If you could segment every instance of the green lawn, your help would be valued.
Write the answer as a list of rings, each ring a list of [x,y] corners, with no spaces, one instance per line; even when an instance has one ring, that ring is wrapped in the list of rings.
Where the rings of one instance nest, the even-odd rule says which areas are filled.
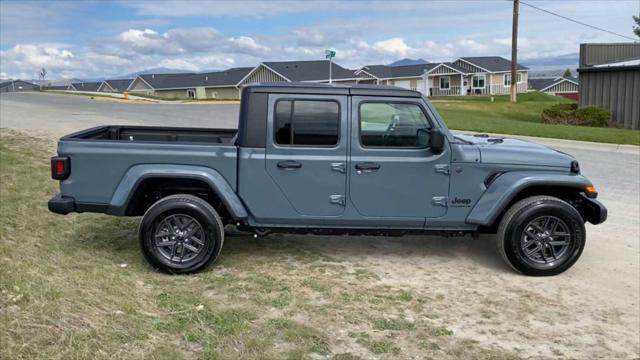
[[[454,130],[467,130],[471,131],[553,138],[622,144],[640,145],[640,131],[612,128],[598,128],[575,126],[542,124],[541,113],[544,108],[562,102],[571,102],[565,99],[540,93],[518,94],[518,102],[514,104],[510,103],[508,96],[494,96],[494,102],[488,97],[477,97],[473,96],[459,97],[435,97],[431,99],[439,112],[449,127]]]

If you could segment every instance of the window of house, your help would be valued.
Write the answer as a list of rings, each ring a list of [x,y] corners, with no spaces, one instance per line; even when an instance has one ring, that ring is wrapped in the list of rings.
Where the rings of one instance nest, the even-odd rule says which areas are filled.
[[[195,98],[195,90],[191,89],[188,89],[187,92],[188,97],[191,98]]]
[[[430,134],[431,124],[421,107],[416,104],[406,103],[380,102],[366,102],[361,104],[359,110],[360,132],[360,141],[363,146],[368,147],[424,148],[428,146]]]
[[[281,100],[276,103],[274,123],[275,125],[275,140],[278,145],[326,146],[332,146],[338,144],[340,121],[339,104],[334,101],[302,100]]]
[[[511,84],[511,74],[509,73],[505,73],[504,76],[504,86],[510,86]]]
[[[518,72],[517,75],[517,83],[522,83],[522,73]]]
[[[440,89],[449,89],[450,87],[450,78],[448,77],[440,77]]]
[[[475,88],[484,88],[485,86],[485,76],[483,75],[473,75],[472,80],[472,87]]]

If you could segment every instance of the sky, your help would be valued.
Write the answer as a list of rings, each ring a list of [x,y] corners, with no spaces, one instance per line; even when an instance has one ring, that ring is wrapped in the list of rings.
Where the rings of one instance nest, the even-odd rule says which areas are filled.
[[[263,61],[324,59],[324,49],[337,50],[335,61],[343,66],[354,69],[369,64],[385,64],[404,58],[422,58],[428,61],[453,61],[456,57],[495,55],[510,58],[512,4],[509,0],[427,1],[91,1],[18,1],[0,0],[0,78],[34,79],[42,67],[46,67],[49,79],[113,77],[147,69],[161,67],[195,72],[241,66],[254,66]],[[580,42],[624,42],[629,40],[558,18],[521,4],[519,23],[519,58],[522,62],[578,53]],[[548,1],[526,0],[532,5],[634,38],[632,15],[640,15],[640,0],[566,1],[560,0]]]

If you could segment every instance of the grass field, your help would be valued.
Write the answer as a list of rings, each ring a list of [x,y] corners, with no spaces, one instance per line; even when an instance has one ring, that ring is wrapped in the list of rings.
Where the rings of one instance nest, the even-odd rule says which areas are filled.
[[[377,275],[355,263],[347,263],[329,256],[298,237],[274,235],[262,240],[240,235],[228,237],[218,263],[204,272],[188,276],[170,276],[157,273],[144,262],[137,245],[137,219],[91,214],[59,216],[48,212],[45,201],[57,191],[57,183],[49,179],[48,159],[54,148],[53,140],[28,137],[2,129],[0,155],[0,359],[41,359],[232,359],[331,358],[335,359],[404,358],[438,358],[511,359],[517,357],[497,349],[481,347],[478,342],[461,337],[451,330],[446,324],[450,300],[437,293],[417,294],[404,288],[387,286]]]
[[[518,94],[518,102],[514,104],[510,103],[508,96],[494,96],[495,101],[491,102],[489,97],[476,97],[472,96],[460,97],[435,97],[431,99],[450,129],[494,133],[531,136],[610,143],[640,145],[640,131],[611,128],[598,128],[577,126],[542,124],[541,113],[543,109],[559,102],[570,102],[565,99],[540,93],[534,93]]]

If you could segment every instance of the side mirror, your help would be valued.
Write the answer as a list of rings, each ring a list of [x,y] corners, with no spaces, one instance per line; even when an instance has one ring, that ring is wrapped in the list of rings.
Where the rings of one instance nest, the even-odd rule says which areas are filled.
[[[429,142],[429,145],[433,153],[438,154],[442,152],[444,148],[445,138],[444,134],[437,128],[435,128],[435,127],[431,129],[431,134]]]

